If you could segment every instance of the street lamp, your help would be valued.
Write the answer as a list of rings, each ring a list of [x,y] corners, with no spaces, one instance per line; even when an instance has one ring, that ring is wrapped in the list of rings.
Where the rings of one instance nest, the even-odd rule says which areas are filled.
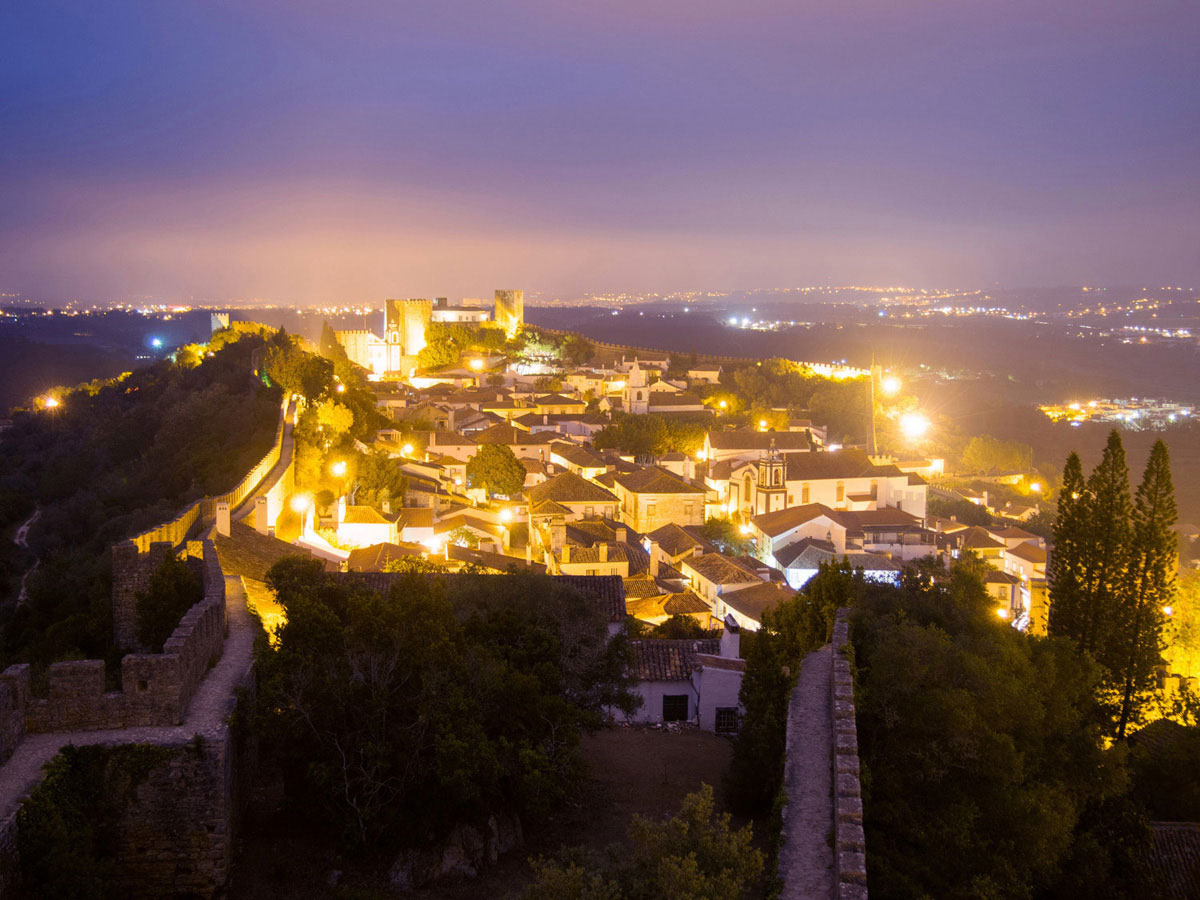
[[[919,413],[908,413],[901,416],[899,422],[901,431],[905,438],[911,441],[918,440],[926,435],[931,424],[927,417]]]
[[[887,375],[882,378],[880,382],[880,388],[882,393],[886,396],[893,396],[899,393],[902,387],[902,381],[898,376],[892,375]]]
[[[47,396],[44,401],[44,407],[52,410],[56,408],[60,405],[60,401],[56,398],[52,396]]]
[[[331,464],[330,471],[334,477],[339,479],[345,477],[347,470],[347,463],[342,459]]]

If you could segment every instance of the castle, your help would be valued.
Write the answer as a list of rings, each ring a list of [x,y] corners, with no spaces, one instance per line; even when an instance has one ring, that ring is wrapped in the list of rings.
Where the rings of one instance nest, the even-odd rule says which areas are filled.
[[[456,306],[450,305],[444,297],[436,299],[389,299],[385,301],[382,337],[367,329],[335,331],[335,336],[351,360],[379,376],[409,376],[418,365],[416,357],[426,345],[426,332],[430,322],[451,322],[477,324],[487,321],[487,311],[476,301],[468,301]],[[522,290],[495,290],[492,321],[503,328],[510,338],[523,326],[524,299]]]

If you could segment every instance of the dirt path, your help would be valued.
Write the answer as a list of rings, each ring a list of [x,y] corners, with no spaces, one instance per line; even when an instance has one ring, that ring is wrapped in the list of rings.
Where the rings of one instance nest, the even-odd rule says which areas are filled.
[[[786,884],[780,900],[828,900],[834,896],[835,877],[832,844],[833,825],[832,778],[832,717],[831,701],[832,647],[827,645],[805,657],[789,704],[787,730],[787,765],[784,778],[787,795],[787,806],[783,840],[779,855],[779,871]]]

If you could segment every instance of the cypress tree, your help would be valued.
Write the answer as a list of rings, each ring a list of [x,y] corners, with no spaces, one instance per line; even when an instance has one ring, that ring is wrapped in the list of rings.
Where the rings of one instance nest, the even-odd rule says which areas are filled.
[[[1126,458],[1119,433],[1115,429],[1111,432],[1100,462],[1087,481],[1084,508],[1084,524],[1081,531],[1083,581],[1082,586],[1083,613],[1079,641],[1080,649],[1090,653],[1110,672],[1118,668],[1111,657],[1112,636],[1117,628],[1118,600],[1125,586],[1129,555],[1131,503]]]
[[[1079,644],[1083,634],[1084,607],[1082,589],[1085,578],[1083,563],[1086,516],[1086,488],[1080,458],[1076,452],[1072,452],[1067,459],[1063,473],[1062,485],[1057,504],[1057,514],[1053,529],[1054,545],[1047,565],[1047,578],[1051,602],[1049,610],[1048,629],[1051,635],[1068,637]]]
[[[1122,683],[1120,713],[1116,736],[1121,741],[1135,709],[1136,696],[1149,686],[1155,669],[1162,661],[1163,607],[1169,604],[1173,592],[1177,557],[1176,536],[1172,528],[1177,516],[1167,448],[1162,440],[1157,440],[1153,448],[1133,506],[1131,543],[1125,589],[1122,595],[1114,658],[1119,661]]]

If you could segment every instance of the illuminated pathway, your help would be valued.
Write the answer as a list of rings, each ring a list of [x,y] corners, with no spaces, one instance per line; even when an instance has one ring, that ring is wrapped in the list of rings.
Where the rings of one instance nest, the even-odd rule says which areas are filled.
[[[784,785],[787,801],[782,828],[778,867],[783,886],[780,895],[781,900],[828,900],[835,897],[835,867],[832,841],[834,824],[832,770],[831,645],[825,645],[804,658],[788,707]]]

